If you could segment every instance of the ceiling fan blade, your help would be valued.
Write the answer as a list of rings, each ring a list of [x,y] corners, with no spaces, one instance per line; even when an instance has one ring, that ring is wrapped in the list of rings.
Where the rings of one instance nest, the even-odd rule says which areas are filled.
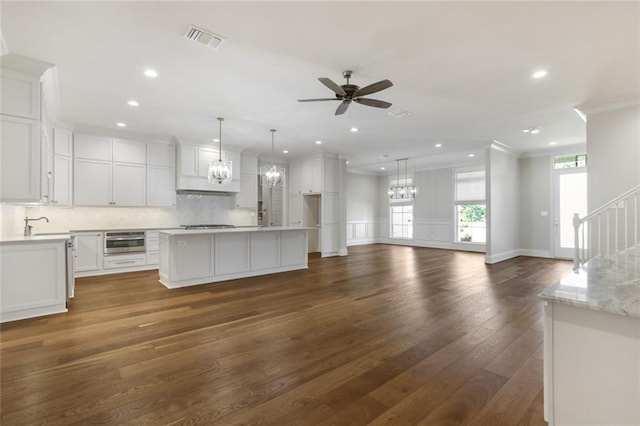
[[[336,110],[335,115],[340,115],[345,113],[351,102],[350,100],[344,100],[338,107]]]
[[[344,90],[337,84],[330,79],[328,78],[318,78],[319,81],[327,87],[338,95],[341,96],[346,96],[346,94]]]
[[[373,107],[382,108],[388,108],[392,105],[391,103],[375,99],[363,98],[357,98],[359,99],[354,99],[355,102],[365,105]]]
[[[300,102],[307,102],[324,101],[331,101],[342,100],[338,98],[317,98],[315,99],[301,99],[297,101]]]
[[[364,87],[355,92],[353,96],[356,97],[363,96],[375,93],[393,86],[392,82],[386,79],[380,81]]]

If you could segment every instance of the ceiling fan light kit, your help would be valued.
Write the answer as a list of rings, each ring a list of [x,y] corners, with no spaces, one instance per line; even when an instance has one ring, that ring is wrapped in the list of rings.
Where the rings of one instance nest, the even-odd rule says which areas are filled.
[[[343,75],[347,82],[343,85],[338,85],[330,79],[325,77],[317,78],[320,82],[335,93],[335,98],[301,99],[297,101],[302,102],[331,101],[342,101],[335,111],[335,115],[341,115],[345,113],[352,102],[368,106],[385,109],[389,108],[392,104],[385,101],[363,97],[383,90],[393,86],[393,83],[387,79],[379,81],[361,88],[356,85],[350,84],[350,79],[353,73],[351,70],[344,70]]]
[[[209,165],[208,176],[208,180],[210,183],[225,184],[232,181],[232,162],[229,160],[222,160],[222,141],[221,130],[223,118],[218,116],[219,126],[219,157],[218,161],[211,161]]]

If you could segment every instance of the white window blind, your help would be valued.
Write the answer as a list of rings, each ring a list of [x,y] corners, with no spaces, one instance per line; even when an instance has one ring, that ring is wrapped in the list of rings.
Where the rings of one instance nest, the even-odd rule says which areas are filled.
[[[477,170],[475,171],[460,171],[455,173],[455,202],[457,203],[464,204],[473,201],[481,201],[485,200],[485,170]]]

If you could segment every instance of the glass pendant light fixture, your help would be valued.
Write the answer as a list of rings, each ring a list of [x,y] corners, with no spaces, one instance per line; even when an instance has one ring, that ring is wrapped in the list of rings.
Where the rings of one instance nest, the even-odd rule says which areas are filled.
[[[285,169],[275,164],[274,155],[274,135],[277,129],[270,129],[272,142],[272,148],[271,146],[272,156],[272,165],[262,166],[260,170],[262,184],[270,188],[281,186],[284,184],[285,176]]]
[[[388,189],[388,195],[391,200],[406,199],[413,199],[417,196],[418,192],[418,188],[414,185],[409,185],[408,182],[407,164],[408,158],[395,160],[397,161],[397,177],[395,185],[391,185]],[[400,164],[401,160],[405,162],[404,180],[404,185],[401,185],[400,174]]]
[[[229,160],[222,160],[222,138],[221,134],[222,122],[224,118],[218,116],[219,126],[219,157],[218,161],[211,161],[209,165],[208,180],[210,183],[225,184],[232,181],[232,162]]]

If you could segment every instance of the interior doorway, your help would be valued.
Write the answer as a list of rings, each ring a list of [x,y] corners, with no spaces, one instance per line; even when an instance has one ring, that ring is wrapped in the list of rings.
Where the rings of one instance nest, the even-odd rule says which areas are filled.
[[[302,219],[303,225],[309,228],[308,233],[308,253],[320,252],[321,243],[320,239],[321,237],[320,233],[321,223],[321,195],[317,194],[313,195],[303,195],[303,217]]]
[[[565,258],[569,259],[574,257],[574,236],[573,217],[576,212],[581,218],[587,214],[587,175],[585,167],[558,169],[554,170],[554,209],[553,222],[554,256],[560,258]]]

